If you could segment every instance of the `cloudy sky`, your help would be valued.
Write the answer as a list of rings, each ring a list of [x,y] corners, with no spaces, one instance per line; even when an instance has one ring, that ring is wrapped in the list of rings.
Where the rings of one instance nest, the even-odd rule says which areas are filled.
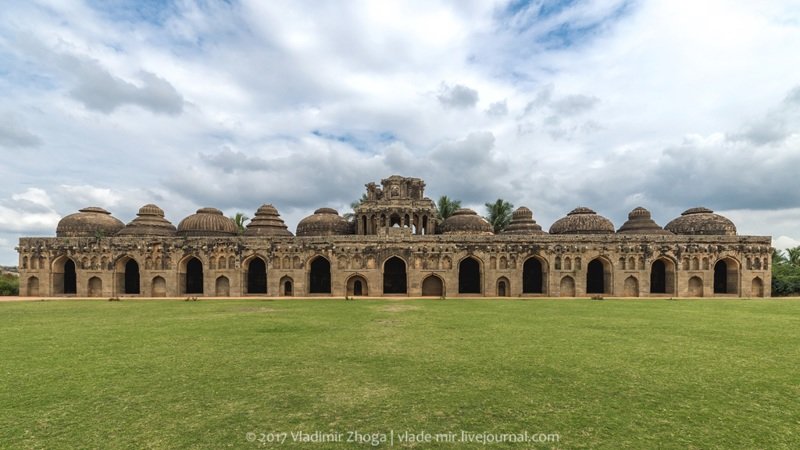
[[[734,219],[741,234],[772,235],[777,247],[800,245],[800,8],[796,1],[635,1],[613,0],[581,1],[319,1],[15,0],[3,2],[0,23],[0,264],[14,265],[19,236],[53,236],[59,218],[87,205],[102,206],[127,223],[143,203],[159,203],[174,224],[203,205],[251,215],[262,202],[275,204],[292,231],[298,220],[324,205],[344,212],[370,182],[395,174],[425,178],[429,197],[448,195],[484,213],[483,203],[500,198],[530,207],[544,228],[578,205],[590,206],[620,226],[632,208],[645,205],[662,226],[689,207],[703,205]]]

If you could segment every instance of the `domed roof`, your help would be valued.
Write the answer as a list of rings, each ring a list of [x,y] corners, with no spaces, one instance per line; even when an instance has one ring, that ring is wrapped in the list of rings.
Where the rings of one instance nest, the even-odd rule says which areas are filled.
[[[171,236],[176,234],[176,229],[174,225],[164,218],[164,211],[156,205],[152,204],[148,204],[141,207],[138,212],[136,217],[117,234],[121,236],[130,235],[161,236]]]
[[[451,216],[444,220],[441,225],[441,229],[444,234],[471,234],[488,235],[493,234],[493,228],[491,224],[483,218],[478,215],[475,211],[467,208],[460,208],[454,212]]]
[[[665,229],[674,233],[684,235],[736,235],[736,228],[733,222],[727,218],[718,214],[713,213],[713,211],[704,207],[696,207],[684,211],[681,216],[673,220],[666,225]]]
[[[512,218],[510,223],[502,233],[505,234],[545,234],[541,227],[533,218],[533,212],[528,208],[523,205],[512,213]]]
[[[663,229],[652,220],[650,211],[642,207],[636,207],[629,213],[627,221],[619,228],[618,233],[629,234],[654,234],[671,235],[672,233]]]
[[[237,226],[233,220],[223,215],[221,210],[214,208],[207,207],[198,209],[196,213],[184,218],[178,225],[177,230],[177,234],[181,236],[227,236],[236,235],[238,231]]]
[[[323,236],[352,234],[351,225],[347,220],[340,216],[336,210],[331,208],[320,208],[313,212],[314,214],[303,219],[297,224],[297,236]]]
[[[549,231],[552,234],[606,234],[614,233],[615,229],[613,223],[608,219],[599,215],[594,211],[585,207],[578,207],[573,210],[564,217],[552,224]]]
[[[287,228],[284,222],[280,217],[276,208],[270,204],[264,204],[256,211],[255,216],[248,224],[244,234],[248,236],[292,236],[292,234]]]
[[[57,237],[101,237],[114,235],[124,227],[124,223],[114,217],[107,211],[99,207],[86,207],[73,214],[66,216],[60,220],[57,226],[56,233]]]

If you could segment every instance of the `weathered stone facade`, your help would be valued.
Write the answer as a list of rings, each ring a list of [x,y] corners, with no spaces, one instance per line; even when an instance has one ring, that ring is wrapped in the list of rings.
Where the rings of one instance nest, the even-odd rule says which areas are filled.
[[[738,236],[732,222],[704,208],[693,208],[661,229],[643,208],[633,209],[628,220],[616,233],[610,221],[587,208],[577,208],[544,233],[527,207],[519,208],[505,233],[494,235],[488,223],[470,210],[461,210],[440,224],[433,201],[424,196],[424,181],[395,176],[382,180],[382,186],[367,184],[367,200],[358,207],[351,222],[329,208],[321,208],[298,224],[298,236],[292,236],[272,205],[262,205],[244,235],[237,234],[235,224],[215,208],[202,208],[175,227],[165,219],[161,208],[146,204],[127,226],[100,208],[86,208],[61,220],[55,238],[22,237],[19,244],[20,292],[23,296],[111,297],[116,296],[168,297],[203,296],[419,296],[476,297],[519,296],[578,297],[590,295],[629,297],[758,297],[770,295],[770,237]]]

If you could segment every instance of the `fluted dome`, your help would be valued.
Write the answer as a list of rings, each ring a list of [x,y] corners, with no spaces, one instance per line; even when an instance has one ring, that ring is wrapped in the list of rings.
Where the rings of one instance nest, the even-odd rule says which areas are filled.
[[[238,230],[237,226],[233,220],[223,215],[224,214],[217,208],[199,208],[196,213],[184,218],[178,225],[177,230],[177,234],[181,236],[227,236],[236,235]]]
[[[124,223],[114,217],[107,211],[99,207],[86,207],[73,214],[66,216],[60,220],[57,226],[56,233],[57,237],[102,237],[114,235],[124,227]]]
[[[288,229],[284,222],[280,217],[276,208],[270,204],[264,204],[256,211],[255,216],[248,224],[244,234],[248,236],[292,236],[292,234]]]
[[[457,210],[449,217],[442,222],[441,229],[444,234],[471,234],[488,235],[493,234],[493,229],[491,224],[483,218],[478,215],[475,211],[467,208],[462,208]]]
[[[617,232],[625,234],[652,234],[671,235],[672,233],[661,228],[651,217],[651,213],[646,209],[642,207],[636,207],[628,214],[628,219],[620,228]]]
[[[551,225],[549,233],[554,234],[607,234],[614,233],[615,229],[613,223],[608,219],[599,215],[594,211],[585,207],[577,207],[565,216]]]
[[[533,212],[528,208],[524,206],[520,207],[512,213],[512,218],[509,224],[503,232],[503,234],[543,234],[545,233],[542,228],[533,218]]]
[[[164,217],[164,211],[156,205],[152,204],[148,204],[141,207],[136,217],[121,230],[117,235],[124,236],[138,235],[145,236],[171,236],[176,234],[176,227]]]
[[[718,214],[713,213],[713,211],[704,207],[696,207],[684,211],[681,216],[673,220],[666,225],[665,229],[674,233],[684,235],[736,235],[736,228],[733,222],[727,218]]]
[[[351,225],[347,220],[340,216],[336,210],[331,208],[320,208],[313,212],[314,214],[303,219],[297,224],[297,236],[323,236],[352,234]]]

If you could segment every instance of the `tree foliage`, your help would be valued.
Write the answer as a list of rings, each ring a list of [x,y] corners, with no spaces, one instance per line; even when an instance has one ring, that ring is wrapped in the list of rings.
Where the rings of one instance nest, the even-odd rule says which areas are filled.
[[[0,278],[0,296],[15,296],[19,295],[19,277],[17,276],[7,274],[3,274]]]
[[[439,219],[442,220],[446,219],[452,215],[457,209],[461,208],[461,201],[451,199],[445,195],[444,195],[439,198],[437,205],[437,214]]]
[[[354,222],[356,218],[355,211],[360,205],[368,199],[367,193],[363,193],[360,199],[354,201],[350,203],[351,211],[344,214],[343,217],[350,222]]]
[[[237,226],[237,230],[239,234],[243,234],[246,229],[246,223],[250,218],[242,212],[237,212],[232,218]]]
[[[489,202],[485,204],[488,214],[486,218],[492,225],[495,233],[499,233],[505,229],[509,224],[512,218],[513,206],[511,203],[502,199],[498,199],[493,203]]]
[[[785,253],[779,250],[773,250],[772,261],[772,296],[781,296],[800,295],[800,246],[796,247],[787,249]]]

